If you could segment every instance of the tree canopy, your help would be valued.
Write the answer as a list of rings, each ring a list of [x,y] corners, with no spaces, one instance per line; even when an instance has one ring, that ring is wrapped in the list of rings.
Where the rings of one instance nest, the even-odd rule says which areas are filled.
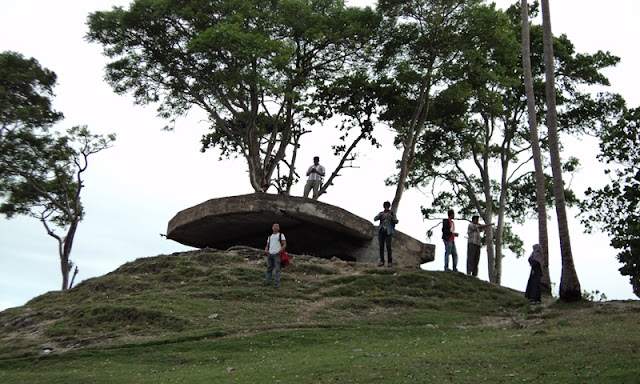
[[[62,114],[52,110],[53,87],[56,81],[55,73],[42,67],[35,59],[25,59],[21,54],[3,51],[0,55],[0,121],[2,125],[0,132],[0,213],[10,218],[18,214],[33,217],[43,223],[48,235],[57,240],[62,276],[62,289],[69,288],[69,274],[73,265],[70,256],[77,227],[85,214],[80,199],[83,183],[82,174],[87,169],[89,156],[109,147],[115,135],[100,136],[91,134],[86,127],[75,127],[62,134],[53,129],[53,124],[62,119]],[[64,236],[57,233],[59,229],[65,230]]]
[[[5,133],[11,131],[34,129],[45,129],[63,118],[63,114],[52,109],[53,89],[57,80],[56,74],[46,68],[42,68],[35,58],[27,59],[22,55],[15,52],[7,51],[0,53],[0,121],[2,125],[0,129],[0,140],[3,140]]]
[[[455,207],[467,218],[477,213],[488,223],[495,223],[495,230],[487,230],[487,245],[490,281],[500,283],[502,249],[507,246],[516,254],[523,254],[522,241],[512,229],[513,224],[521,224],[536,211],[534,171],[531,166],[532,155],[522,64],[520,7],[513,7],[503,13],[492,6],[478,6],[468,10],[469,16],[473,21],[463,33],[460,48],[463,54],[449,69],[449,81],[432,100],[432,111],[427,120],[428,128],[419,139],[414,169],[409,173],[408,182],[410,186],[432,186],[435,195],[432,206],[423,210],[426,216]],[[585,124],[591,124],[598,115],[595,111],[606,108],[611,99],[607,97],[595,97],[583,89],[583,85],[603,84],[607,82],[600,70],[616,63],[617,57],[600,52],[592,55],[576,53],[574,47],[566,36],[560,36],[553,39],[558,49],[554,59],[558,62],[558,79],[560,117],[565,124],[561,130],[568,134],[585,132]],[[544,102],[544,67],[542,59],[542,27],[531,26],[533,87],[535,91],[536,114],[542,122],[546,109]],[[547,176],[546,201],[550,206],[553,202],[551,177]],[[564,165],[564,172],[576,170],[577,159],[569,159]],[[574,193],[567,191],[568,203],[577,202]],[[548,149],[547,137],[543,136],[540,143],[544,149]]]
[[[88,40],[104,45],[104,55],[112,59],[106,68],[107,80],[117,93],[132,93],[139,104],[157,104],[160,117],[174,121],[195,106],[201,108],[209,118],[210,132],[203,136],[203,150],[214,147],[219,148],[223,156],[243,156],[248,163],[250,182],[256,192],[271,181],[275,170],[282,163],[291,168],[283,182],[289,187],[295,180],[294,162],[300,136],[305,133],[304,123],[311,124],[319,119],[314,103],[315,89],[356,68],[357,61],[369,51],[371,34],[375,32],[378,19],[371,9],[346,8],[341,0],[304,1],[298,0],[273,1],[251,0],[214,1],[204,0],[173,1],[169,0],[134,0],[127,11],[121,8],[92,13],[88,20]]]
[[[601,152],[598,156],[599,160],[607,165],[606,173],[611,180],[607,185],[600,188],[594,187],[586,191],[587,199],[582,207],[584,216],[583,221],[588,231],[592,232],[597,229],[605,231],[611,238],[611,246],[619,250],[618,259],[623,265],[620,269],[621,274],[629,277],[635,294],[640,298],[640,133],[640,108],[630,109],[625,108],[615,120],[604,123],[596,132],[599,139]]]

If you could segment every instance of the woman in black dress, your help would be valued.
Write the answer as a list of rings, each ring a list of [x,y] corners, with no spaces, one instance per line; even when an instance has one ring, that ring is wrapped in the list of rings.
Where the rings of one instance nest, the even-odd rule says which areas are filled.
[[[531,255],[528,260],[531,267],[531,271],[524,297],[534,302],[541,302],[541,287],[542,267],[544,262],[543,259],[541,246],[538,244],[533,245],[533,251]]]

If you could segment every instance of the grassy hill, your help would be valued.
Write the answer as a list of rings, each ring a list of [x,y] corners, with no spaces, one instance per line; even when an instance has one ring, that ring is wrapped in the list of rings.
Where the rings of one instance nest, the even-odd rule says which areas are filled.
[[[284,269],[280,290],[261,286],[265,268],[264,258],[254,249],[240,247],[224,252],[205,250],[138,259],[105,276],[84,281],[71,291],[47,293],[28,302],[25,306],[0,312],[0,383],[438,383],[640,383],[640,305],[639,301],[562,303],[549,299],[545,305],[531,305],[519,293],[457,273],[388,268],[295,255],[291,266]]]

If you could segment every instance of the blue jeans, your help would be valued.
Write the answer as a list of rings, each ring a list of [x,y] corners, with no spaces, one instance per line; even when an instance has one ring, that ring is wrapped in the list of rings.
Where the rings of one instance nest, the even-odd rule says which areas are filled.
[[[270,253],[267,258],[267,270],[265,276],[265,280],[264,285],[269,285],[271,281],[273,268],[275,268],[275,275],[274,286],[278,287],[280,279],[281,269],[281,254],[272,254]]]
[[[456,247],[454,242],[452,241],[446,241],[444,242],[445,248],[445,270],[448,270],[449,261],[449,257],[447,256],[451,255],[452,256],[453,264],[453,270],[457,272],[457,265],[458,257]]]

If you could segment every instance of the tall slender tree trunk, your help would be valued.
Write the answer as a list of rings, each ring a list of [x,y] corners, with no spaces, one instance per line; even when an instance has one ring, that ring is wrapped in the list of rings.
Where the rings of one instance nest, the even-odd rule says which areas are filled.
[[[576,301],[581,299],[581,288],[575,268],[572,255],[564,193],[557,127],[556,95],[554,70],[553,39],[550,17],[549,0],[542,0],[543,32],[544,61],[545,65],[546,81],[547,126],[549,133],[550,154],[553,174],[553,186],[557,218],[558,222],[562,263],[562,269],[560,285],[560,299],[566,301]]]
[[[495,275],[496,244],[495,237],[495,230],[491,227],[487,228],[486,235],[487,263],[488,261],[488,276],[490,282],[495,283],[496,278]],[[492,213],[487,213],[483,218],[485,223],[492,222],[493,218]]]
[[[544,260],[542,283],[542,291],[548,295],[551,295],[551,284],[549,270],[548,236],[546,206],[544,176],[541,157],[541,152],[539,141],[535,103],[530,55],[530,34],[529,29],[528,6],[527,0],[521,0],[522,32],[522,51],[524,78],[527,101],[528,117],[533,155],[536,180],[536,192],[538,217],[539,245],[541,246]]]
[[[506,205],[506,197],[508,188],[507,175],[507,164],[504,163],[502,173],[501,190],[498,203],[498,221],[495,239],[496,244],[495,265],[495,274],[493,282],[497,284],[501,285],[502,263],[503,253],[502,253],[504,238],[504,229]]]
[[[488,263],[488,273],[489,281],[493,283],[498,283],[499,279],[497,276],[496,265],[496,258],[501,256],[497,255],[498,249],[496,238],[498,233],[498,229],[494,230],[494,226],[486,228],[487,261]],[[494,217],[491,190],[491,185],[489,175],[488,176],[489,169],[485,163],[484,171],[482,171],[483,186],[485,201],[485,206],[486,208],[483,217],[485,223],[493,223],[493,215]]]
[[[429,79],[423,83],[421,92],[406,136],[403,142],[403,151],[400,163],[400,170],[395,193],[394,198],[391,204],[391,210],[397,213],[399,205],[405,189],[405,183],[409,173],[412,169],[415,156],[415,149],[417,142],[425,127],[425,123],[429,108],[430,96],[430,91],[431,85]]]

